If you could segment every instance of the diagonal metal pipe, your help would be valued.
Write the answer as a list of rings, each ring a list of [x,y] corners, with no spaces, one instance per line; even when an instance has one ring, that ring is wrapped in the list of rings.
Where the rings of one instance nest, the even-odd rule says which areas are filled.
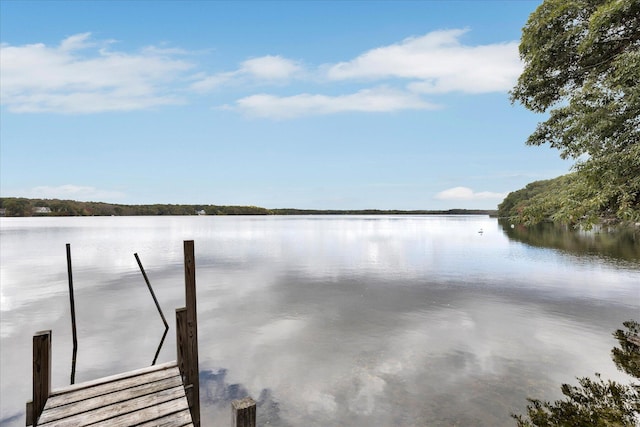
[[[169,326],[159,304],[146,273],[143,267],[139,257],[136,252],[134,255],[141,271],[147,286],[155,303],[157,309],[160,315],[165,326],[165,330],[158,347],[153,360],[152,367],[156,362],[162,346],[166,337],[167,333],[169,329]]]
[[[76,317],[75,314],[75,304],[73,284],[72,268],[71,257],[71,253],[70,244],[67,242],[66,247],[67,263],[70,300],[71,315],[72,329],[73,343],[72,364],[70,380],[70,384],[73,385],[75,382],[76,360],[78,343],[77,345]]]

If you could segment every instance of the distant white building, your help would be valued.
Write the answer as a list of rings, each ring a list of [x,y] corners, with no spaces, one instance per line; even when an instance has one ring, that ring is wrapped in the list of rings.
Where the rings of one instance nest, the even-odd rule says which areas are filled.
[[[36,214],[48,214],[52,212],[50,207],[34,207],[33,209],[33,213]]]
[[[196,211],[197,215],[206,215],[206,214],[205,210],[200,210]]]

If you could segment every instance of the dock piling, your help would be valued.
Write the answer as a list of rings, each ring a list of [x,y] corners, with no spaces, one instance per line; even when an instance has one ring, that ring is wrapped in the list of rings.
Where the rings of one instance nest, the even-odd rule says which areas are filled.
[[[184,240],[184,249],[185,289],[185,296],[186,308],[176,309],[177,351],[177,361],[186,386],[193,386],[187,396],[194,426],[200,427],[199,378],[198,345],[196,298],[194,240]]]
[[[251,397],[247,397],[239,400],[234,400],[232,403],[232,427],[256,427],[256,402]]]
[[[51,391],[51,330],[36,332],[33,338],[33,375],[32,379],[33,385],[33,391],[31,409],[32,413],[31,420],[33,425],[36,425],[41,414],[44,408]]]

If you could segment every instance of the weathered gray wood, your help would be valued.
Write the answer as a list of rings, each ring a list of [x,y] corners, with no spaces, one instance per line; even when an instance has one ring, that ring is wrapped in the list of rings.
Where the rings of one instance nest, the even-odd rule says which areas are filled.
[[[171,400],[147,407],[137,411],[117,416],[91,425],[91,427],[122,427],[137,426],[142,423],[155,426],[161,425],[174,426],[178,427],[189,423],[190,419],[187,419],[186,424],[183,420],[183,411],[188,411],[188,404],[183,395],[182,398]]]
[[[187,312],[187,308],[176,309],[176,327],[177,359],[177,364],[181,374],[189,407],[192,412],[195,412],[195,406],[193,390],[195,386],[190,381],[190,374],[187,368],[192,364],[190,354],[188,343]]]
[[[188,339],[187,316],[186,307],[176,309],[176,342],[177,356],[176,362],[185,383],[185,385],[189,374],[187,366],[190,362],[189,358],[188,343]]]
[[[31,421],[36,425],[48,399],[51,389],[51,338],[52,334],[51,330],[36,332],[33,338],[33,353],[32,402],[32,412]]]
[[[138,425],[135,427],[180,427],[185,426],[192,425],[191,415],[187,404],[185,401],[184,405],[184,409],[181,411],[168,414],[168,415],[157,418]]]
[[[147,367],[123,373],[105,377],[77,384],[56,389],[51,392],[49,396],[55,396],[55,395],[68,393],[72,391],[83,389],[92,388],[97,385],[112,382],[123,379],[131,378],[153,372],[167,371],[163,375],[172,375],[171,369],[176,367],[176,361],[171,361],[161,364]]]
[[[194,427],[200,427],[199,377],[198,343],[197,316],[196,279],[195,275],[196,269],[193,240],[185,240],[184,245],[185,292],[187,320],[187,328],[188,336],[187,349],[189,360],[186,370],[188,375],[185,385],[193,384],[192,397],[190,402],[190,406]]]
[[[103,394],[90,398],[79,400],[71,404],[61,405],[51,408],[47,405],[40,418],[40,423],[45,423],[65,418],[85,412],[91,411],[102,407],[112,405],[155,393],[182,385],[181,379],[179,375],[165,379],[141,384],[137,386],[120,390],[116,389],[107,394]],[[74,394],[83,394],[77,392]],[[143,376],[140,380],[144,380]]]
[[[251,397],[247,397],[239,400],[234,400],[232,403],[232,427],[256,427],[256,403]]]
[[[115,416],[138,412],[131,416],[139,421],[128,425],[132,425],[149,420],[142,415],[144,409],[156,406],[166,402],[175,401],[172,405],[181,410],[186,402],[184,395],[184,389],[181,385],[170,389],[162,390],[150,395],[143,396],[111,405],[105,406],[86,412],[78,414],[62,419],[52,421],[48,423],[38,424],[39,426],[74,427],[97,423],[97,422],[109,420]]]
[[[29,400],[26,404],[26,426],[32,426],[33,424],[33,418],[32,420],[33,414],[33,402]]]
[[[81,426],[85,425],[100,426],[129,426],[143,423],[148,426],[162,425],[168,427],[173,426],[178,427],[191,425],[191,414],[179,370],[175,361],[150,367],[60,389],[49,398],[41,415],[38,425],[47,427],[58,426]]]

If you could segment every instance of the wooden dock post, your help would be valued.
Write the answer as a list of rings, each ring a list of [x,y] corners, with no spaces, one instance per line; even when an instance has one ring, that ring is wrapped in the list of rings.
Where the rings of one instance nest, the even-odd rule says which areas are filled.
[[[33,338],[33,356],[32,401],[30,406],[31,410],[31,417],[27,416],[27,422],[31,421],[31,425],[36,425],[51,392],[51,338],[52,334],[51,330],[36,332]]]
[[[176,309],[176,326],[177,362],[185,387],[185,391],[189,405],[190,411],[194,411],[193,396],[193,385],[190,379],[189,367],[192,363],[190,358],[187,319],[187,311],[186,307]]]
[[[198,345],[197,330],[196,292],[195,271],[194,241],[184,241],[185,294],[186,308],[176,309],[177,353],[177,362],[184,381],[186,391],[194,427],[200,427],[199,379]]]
[[[239,400],[234,400],[232,403],[232,427],[256,427],[256,403],[251,397],[247,397]]]

